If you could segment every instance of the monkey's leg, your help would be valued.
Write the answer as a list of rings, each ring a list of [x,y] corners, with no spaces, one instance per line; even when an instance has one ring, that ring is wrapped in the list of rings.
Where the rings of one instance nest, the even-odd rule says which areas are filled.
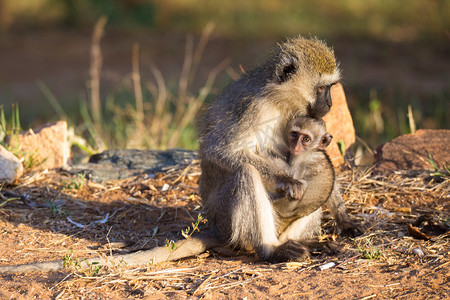
[[[293,222],[279,235],[279,241],[283,244],[276,248],[269,260],[272,262],[295,261],[300,261],[309,256],[309,240],[313,238],[320,230],[322,212],[320,208],[312,213]]]
[[[225,218],[217,218],[216,221],[219,229],[229,227],[229,224],[220,224],[222,223],[231,221],[231,232],[227,234],[230,236],[230,243],[235,246],[245,248],[249,245],[256,251],[260,258],[264,259],[270,256],[276,246],[280,245],[277,236],[275,222],[275,213],[270,200],[263,184],[262,178],[256,168],[249,164],[246,164],[234,171],[218,197],[223,198],[227,198],[230,211],[230,221]]]
[[[309,240],[315,237],[320,231],[322,213],[322,209],[318,208],[317,210],[312,213],[293,222],[280,234],[279,238],[280,242],[284,243],[288,241],[288,240],[303,241]]]
[[[340,191],[340,187],[339,183],[335,182],[330,196],[326,203],[331,212],[336,220],[336,234],[344,234],[353,237],[361,235],[363,231],[360,225],[355,224],[350,217],[347,212],[347,210]]]
[[[286,244],[291,243],[297,243],[303,246],[305,250],[304,257],[305,259],[308,256],[309,252],[320,252],[324,251],[330,254],[336,253],[340,248],[338,244],[328,241],[322,242],[315,240],[316,235],[320,232],[321,224],[322,209],[320,208],[312,213],[295,221],[288,226],[281,234],[279,238],[281,242]]]
[[[271,262],[292,261],[303,259],[308,252],[304,245],[295,241],[280,242],[277,236],[276,225],[276,214],[272,206],[272,203],[266,191],[261,177],[258,171],[252,166],[247,164],[235,171],[230,178],[225,190],[221,193],[222,197],[232,197],[228,201],[231,211],[231,225],[230,244],[244,248],[249,245],[255,250],[260,258]],[[219,228],[225,228],[226,224],[219,225],[225,218],[218,218],[216,221]]]

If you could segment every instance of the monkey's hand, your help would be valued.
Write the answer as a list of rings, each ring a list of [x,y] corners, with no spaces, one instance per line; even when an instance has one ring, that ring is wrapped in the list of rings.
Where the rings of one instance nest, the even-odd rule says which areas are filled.
[[[300,200],[302,199],[307,186],[307,182],[304,180],[298,180],[294,179],[288,176],[284,176],[277,179],[277,191],[281,190],[285,192],[289,200],[294,201]]]

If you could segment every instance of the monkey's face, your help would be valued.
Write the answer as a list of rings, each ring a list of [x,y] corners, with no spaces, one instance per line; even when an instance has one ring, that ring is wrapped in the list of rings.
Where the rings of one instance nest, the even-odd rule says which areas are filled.
[[[308,100],[307,111],[307,116],[318,119],[321,118],[329,112],[332,105],[331,90],[332,86],[338,82],[340,78],[340,72],[337,67],[331,74],[325,74],[317,72],[317,70],[312,70],[309,66],[307,73],[299,69],[299,75],[297,79],[297,84],[303,85],[304,92]]]
[[[298,131],[291,131],[289,134],[288,138],[289,144],[289,148],[291,155],[295,156],[303,154],[306,150],[308,150],[312,148],[314,143],[313,144],[314,139],[312,136],[311,132],[305,130],[302,130]]]
[[[330,144],[332,137],[326,130],[325,123],[320,119],[316,119],[305,117],[298,117],[293,119],[288,123],[287,130],[287,141],[291,155],[295,156],[303,154],[308,151],[318,150],[323,150]]]
[[[322,42],[316,39],[306,39],[300,38],[290,40],[286,43],[279,45],[279,51],[275,59],[275,74],[274,81],[275,85],[271,85],[269,89],[271,96],[280,102],[284,102],[285,106],[291,111],[314,118],[320,118],[329,112],[332,104],[330,89],[336,83],[340,80],[340,71],[332,50]]]

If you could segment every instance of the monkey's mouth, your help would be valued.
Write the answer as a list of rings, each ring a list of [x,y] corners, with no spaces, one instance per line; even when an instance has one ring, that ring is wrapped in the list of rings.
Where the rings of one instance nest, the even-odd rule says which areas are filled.
[[[331,103],[323,102],[321,103],[317,103],[313,105],[309,104],[307,108],[308,112],[308,116],[314,118],[320,118],[327,114],[330,111],[331,107]]]

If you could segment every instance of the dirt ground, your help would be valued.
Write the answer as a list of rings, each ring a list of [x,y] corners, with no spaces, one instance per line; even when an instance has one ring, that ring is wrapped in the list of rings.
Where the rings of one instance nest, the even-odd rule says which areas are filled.
[[[429,173],[374,176],[365,170],[347,170],[339,175],[347,205],[355,221],[364,225],[366,233],[355,239],[336,237],[341,249],[337,254],[313,253],[309,259],[300,263],[268,264],[251,255],[229,256],[212,251],[196,257],[177,262],[169,262],[154,266],[81,269],[43,274],[0,275],[0,299],[166,299],[260,299],[268,298],[291,299],[445,299],[449,293],[450,244],[449,233],[441,232],[449,226],[450,177],[429,179]],[[16,185],[0,187],[0,266],[57,260],[69,257],[74,261],[89,257],[124,253],[164,245],[166,241],[183,239],[181,232],[193,223],[202,211],[198,194],[199,169],[197,165],[149,178],[139,177],[99,184],[59,171],[27,173]],[[86,91],[89,67],[90,32],[19,32],[0,39],[0,101],[8,110],[10,103],[17,102],[23,107],[32,104],[33,110],[21,109],[21,118],[38,123],[46,122],[53,111],[36,82],[44,82],[68,110],[78,110],[77,98]],[[385,44],[378,42],[341,40],[331,41],[344,69],[349,102],[356,102],[356,91],[388,87],[388,94],[395,95],[396,89],[407,91],[413,100],[444,90],[450,77],[449,44]],[[151,80],[150,64],[157,64],[167,79],[177,76],[183,63],[185,36],[146,35],[134,36],[107,33],[101,44],[104,57],[102,84],[106,92],[124,83],[131,72],[131,49],[134,42],[140,42],[142,75],[145,80]],[[247,70],[274,44],[275,40],[229,42],[214,38],[208,45],[202,66],[214,66],[229,56],[236,71],[241,63]],[[333,240],[333,220],[325,213],[321,239]],[[209,69],[200,67],[199,78],[205,78]],[[426,240],[414,238],[411,233],[419,237],[421,232],[427,232]],[[333,262],[333,267],[321,271],[320,266]],[[412,223],[420,232],[407,231]]]
[[[1,275],[0,299],[178,299],[360,299],[444,299],[449,295],[450,242],[448,230],[450,177],[430,177],[430,173],[408,174],[374,175],[365,170],[352,169],[339,173],[346,202],[352,217],[365,228],[365,234],[354,239],[336,237],[342,249],[336,254],[314,252],[305,262],[270,264],[260,261],[253,255],[226,256],[222,253],[211,251],[196,257],[176,262],[167,262],[156,266],[99,268],[93,265],[85,269],[76,268],[59,272],[9,275]],[[183,239],[180,233],[196,220],[201,208],[198,192],[199,165],[189,165],[153,177],[139,177],[99,184],[61,171],[36,172],[27,174],[15,185],[2,187],[0,205],[0,266],[57,260],[70,257],[72,262],[88,257],[124,253],[164,245],[166,241]],[[321,240],[334,239],[332,219],[325,212]],[[321,270],[326,263],[335,263],[331,268]],[[408,231],[408,225],[413,225],[418,230]]]

